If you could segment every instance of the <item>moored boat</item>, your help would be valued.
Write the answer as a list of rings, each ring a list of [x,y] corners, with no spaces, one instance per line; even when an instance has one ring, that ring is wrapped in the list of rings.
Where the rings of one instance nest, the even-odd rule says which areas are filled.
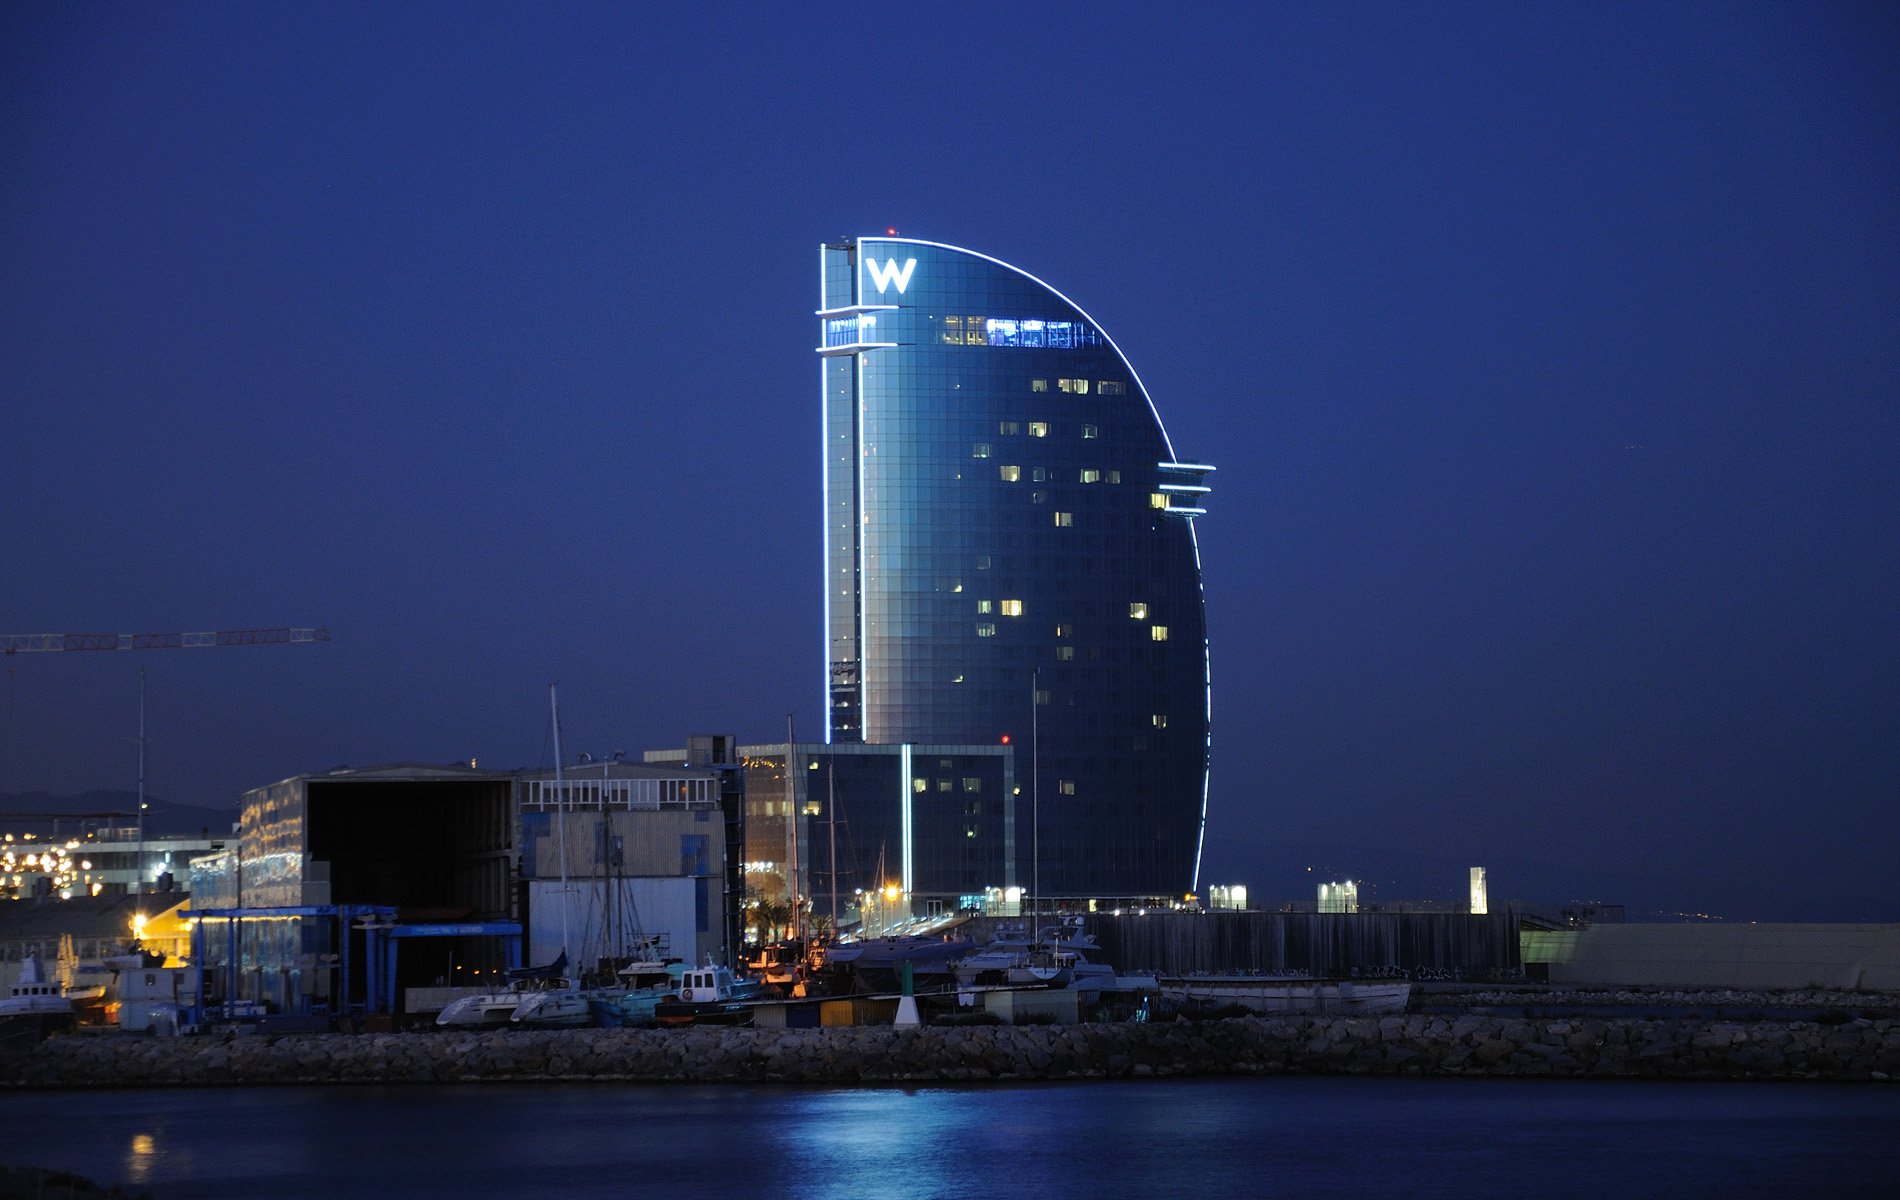
[[[77,1014],[71,1001],[67,999],[60,984],[47,978],[37,956],[29,954],[23,961],[20,977],[12,987],[9,996],[0,999],[0,1045],[32,1044],[52,1034],[70,1031],[77,1023]]]
[[[677,994],[660,1001],[655,1008],[655,1019],[662,1024],[749,1024],[752,1014],[749,1003],[763,998],[764,989],[759,981],[738,975],[727,966],[709,965],[688,970],[682,975]]]
[[[518,1008],[529,999],[543,993],[573,990],[564,974],[568,961],[564,952],[547,966],[510,970],[507,985],[500,989],[459,997],[443,1008],[436,1018],[436,1026],[451,1028],[495,1028],[508,1026]]]
[[[1179,1005],[1239,1005],[1260,1012],[1315,1013],[1342,1015],[1373,1015],[1405,1012],[1413,985],[1403,981],[1371,981],[1280,978],[1240,975],[1207,975],[1199,976],[1164,976],[1157,981],[1160,995]]]

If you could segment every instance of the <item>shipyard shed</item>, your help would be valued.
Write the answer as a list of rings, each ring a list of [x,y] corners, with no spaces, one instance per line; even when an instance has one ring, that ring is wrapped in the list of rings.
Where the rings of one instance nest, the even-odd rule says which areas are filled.
[[[194,909],[261,911],[377,906],[394,909],[404,923],[486,923],[519,920],[514,906],[512,774],[451,765],[398,764],[300,775],[245,793],[237,838],[221,853],[193,861]],[[247,916],[236,963],[206,962],[212,972],[236,972],[232,994],[290,1011],[312,1001],[320,1008],[340,1002],[336,964],[348,954],[340,939],[362,934],[338,929],[334,918]],[[509,963],[512,947],[492,935],[473,934],[407,940],[395,962],[396,982],[403,987],[497,975]]]

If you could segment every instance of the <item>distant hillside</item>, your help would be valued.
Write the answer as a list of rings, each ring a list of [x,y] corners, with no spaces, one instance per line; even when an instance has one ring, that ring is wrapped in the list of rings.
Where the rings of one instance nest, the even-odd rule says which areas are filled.
[[[0,792],[0,830],[38,831],[51,825],[50,819],[28,820],[25,814],[44,814],[48,817],[117,811],[129,814],[124,823],[133,823],[137,805],[137,793],[130,790],[97,790],[74,794],[56,794],[45,792]],[[237,807],[217,808],[178,803],[147,794],[146,830],[148,837],[164,834],[195,835],[207,829],[213,837],[228,833],[238,817]]]

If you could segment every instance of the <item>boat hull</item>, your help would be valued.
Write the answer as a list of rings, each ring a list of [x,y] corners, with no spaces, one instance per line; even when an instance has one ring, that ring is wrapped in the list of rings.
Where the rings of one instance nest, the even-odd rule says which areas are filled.
[[[654,1019],[661,1025],[701,1024],[706,1025],[746,1025],[752,1022],[754,1013],[750,1006],[728,1002],[673,1002],[661,1001],[655,1008]]]
[[[1340,1015],[1365,1015],[1403,1013],[1409,1003],[1411,984],[1406,982],[1359,983],[1354,981],[1227,979],[1163,979],[1159,981],[1158,992],[1166,999],[1182,1005],[1239,1005],[1262,1013],[1320,1013]]]
[[[77,1015],[68,1005],[64,1012],[48,1011],[21,1011],[0,1015],[0,1052],[15,1052],[22,1051],[49,1037],[70,1032],[78,1025]]]

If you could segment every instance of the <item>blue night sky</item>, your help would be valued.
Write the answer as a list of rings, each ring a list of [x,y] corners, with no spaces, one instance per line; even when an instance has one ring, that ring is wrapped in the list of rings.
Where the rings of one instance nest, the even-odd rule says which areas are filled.
[[[816,246],[891,228],[1013,261],[1065,291],[1107,327],[1142,374],[1181,454],[1219,465],[1202,539],[1215,685],[1209,880],[1310,899],[1311,868],[1374,880],[1382,896],[1461,896],[1466,865],[1488,865],[1494,895],[1779,919],[1897,919],[1892,848],[1900,842],[1900,418],[1900,20],[1887,5],[1351,6],[897,5],[784,21],[694,6],[10,5],[0,9],[0,632],[187,630],[323,624],[336,640],[314,648],[18,656],[6,662],[0,792],[132,786],[138,667],[150,670],[152,792],[178,801],[231,806],[243,789],[306,770],[394,761],[546,762],[546,683],[559,679],[569,746],[598,753],[675,745],[690,731],[818,737],[823,676]]]

